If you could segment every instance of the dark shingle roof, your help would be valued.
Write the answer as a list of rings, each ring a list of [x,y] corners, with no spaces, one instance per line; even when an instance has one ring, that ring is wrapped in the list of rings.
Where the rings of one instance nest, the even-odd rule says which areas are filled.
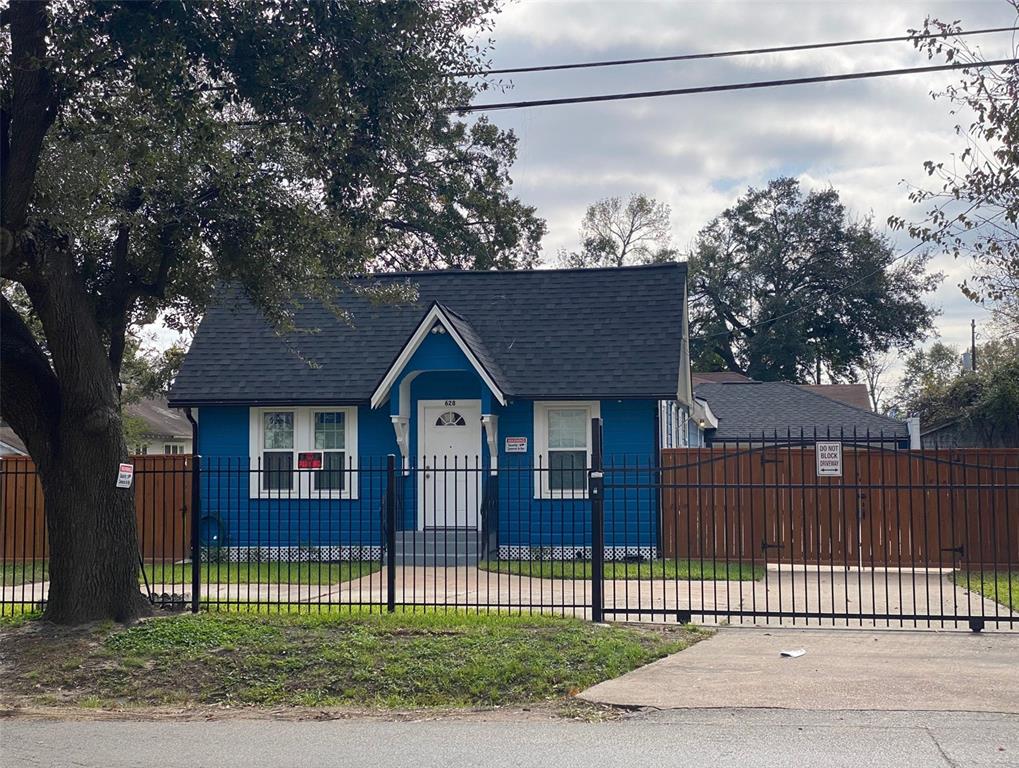
[[[437,306],[443,311],[450,323],[464,341],[497,386],[504,391],[507,389],[507,379],[494,356],[490,353],[481,337],[464,318],[448,307],[436,302]]]
[[[175,406],[221,403],[365,402],[433,302],[442,304],[480,359],[483,355],[508,396],[521,398],[642,397],[675,397],[678,387],[681,350],[685,264],[669,264],[630,268],[501,272],[436,272],[378,276],[364,281],[415,283],[420,294],[415,304],[379,304],[347,290],[336,302],[350,314],[350,322],[337,318],[316,301],[304,301],[295,315],[298,332],[279,338],[236,289],[225,290],[219,302],[208,309],[172,389],[169,402]]]
[[[826,397],[864,410],[873,412],[869,393],[866,384],[860,383],[856,384],[846,384],[796,385],[804,389],[814,392]]]
[[[126,405],[124,409],[127,414],[145,421],[146,435],[167,438],[191,436],[191,425],[179,411],[170,410],[165,397],[155,397]]]
[[[714,441],[760,440],[763,432],[764,437],[799,437],[801,428],[805,437],[813,437],[815,429],[818,436],[851,436],[855,428],[857,437],[865,436],[904,439],[909,438],[906,423],[858,408],[786,382],[744,382],[740,383],[705,383],[695,386],[695,395],[707,402],[712,412],[720,422],[712,437]]]

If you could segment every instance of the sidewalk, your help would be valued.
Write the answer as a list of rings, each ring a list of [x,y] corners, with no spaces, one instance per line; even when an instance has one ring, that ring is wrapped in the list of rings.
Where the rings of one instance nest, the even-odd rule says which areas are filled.
[[[581,694],[584,700],[620,706],[671,709],[718,708],[774,708],[804,710],[953,711],[1019,713],[1019,633],[879,632],[860,630],[721,628],[716,636],[687,650],[591,688]],[[780,651],[803,648],[807,654],[798,658],[781,658]]]

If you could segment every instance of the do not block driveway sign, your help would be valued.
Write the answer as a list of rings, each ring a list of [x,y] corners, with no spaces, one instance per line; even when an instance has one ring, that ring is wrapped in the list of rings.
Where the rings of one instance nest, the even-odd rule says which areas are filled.
[[[841,477],[843,473],[842,452],[842,443],[838,441],[816,442],[816,463],[817,477]]]

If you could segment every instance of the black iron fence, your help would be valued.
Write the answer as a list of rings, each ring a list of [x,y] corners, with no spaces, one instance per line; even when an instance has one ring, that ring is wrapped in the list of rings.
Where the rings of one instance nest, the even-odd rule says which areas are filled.
[[[662,450],[658,456],[601,455],[600,424],[595,422],[592,450],[531,463],[525,456],[434,457],[404,461],[396,457],[345,457],[339,462],[263,466],[259,460],[188,456],[136,457],[134,487],[139,538],[140,587],[155,605],[169,610],[216,610],[254,606],[286,610],[463,609],[561,613],[600,620],[685,621],[844,626],[1015,628],[1019,613],[1019,450],[910,451],[882,436],[763,436],[751,442],[704,448]],[[5,459],[1,465],[0,613],[41,606],[46,599],[48,567],[43,498],[29,460]]]

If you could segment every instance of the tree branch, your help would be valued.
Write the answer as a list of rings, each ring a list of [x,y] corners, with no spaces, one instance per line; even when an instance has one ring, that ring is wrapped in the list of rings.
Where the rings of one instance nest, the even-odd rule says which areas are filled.
[[[121,224],[118,229],[113,251],[113,284],[111,288],[110,309],[110,335],[108,356],[114,376],[119,377],[125,346],[128,313],[130,305],[133,301],[128,282],[127,266],[128,250],[130,239],[130,227],[126,224]]]
[[[16,0],[9,5],[11,36],[12,90],[8,151],[3,164],[0,209],[0,267],[5,274],[17,266],[8,264],[9,257],[17,253],[14,243],[26,223],[28,205],[33,189],[43,141],[56,116],[56,104],[51,75],[48,69],[46,39],[49,29],[49,9],[46,3],[29,0]]]
[[[59,417],[61,400],[57,379],[46,358],[22,317],[4,295],[0,295],[0,322],[4,328],[0,338],[0,364],[4,370],[0,381],[0,414],[25,442],[32,457],[41,465],[50,460],[57,450]]]

